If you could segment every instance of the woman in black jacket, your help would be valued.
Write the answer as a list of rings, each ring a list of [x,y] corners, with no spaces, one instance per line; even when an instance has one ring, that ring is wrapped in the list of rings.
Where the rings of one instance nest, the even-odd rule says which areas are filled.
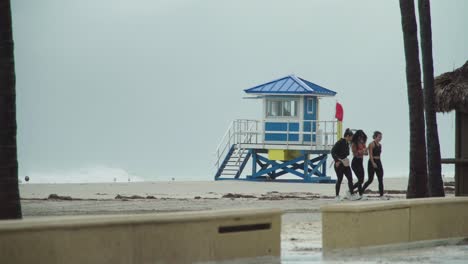
[[[345,175],[347,179],[348,183],[349,192],[348,197],[350,199],[353,192],[353,186],[352,173],[349,165],[349,159],[347,158],[349,154],[349,143],[353,137],[353,133],[349,128],[344,132],[344,136],[336,142],[331,151],[332,158],[334,159],[334,166],[337,177],[337,181],[335,186],[336,196],[336,200],[341,200],[340,194],[340,187],[343,179],[343,175]]]

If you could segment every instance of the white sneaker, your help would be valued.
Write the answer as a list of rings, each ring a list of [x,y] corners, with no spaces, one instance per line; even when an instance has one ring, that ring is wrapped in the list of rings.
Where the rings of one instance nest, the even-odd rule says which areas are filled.
[[[351,200],[360,200],[363,198],[357,193],[353,195]]]
[[[361,197],[361,200],[368,200],[369,199],[368,196],[363,194]]]
[[[339,195],[335,197],[335,201],[339,202],[343,200],[341,196],[339,196]]]
[[[380,200],[389,200],[389,198],[385,196],[380,196],[380,198],[379,196]]]
[[[352,196],[349,190],[347,191],[346,192],[345,198],[349,200],[352,200]]]

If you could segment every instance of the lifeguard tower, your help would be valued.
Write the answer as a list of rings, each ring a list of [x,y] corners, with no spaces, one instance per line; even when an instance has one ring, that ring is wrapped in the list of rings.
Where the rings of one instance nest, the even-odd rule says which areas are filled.
[[[326,165],[327,157],[337,138],[337,120],[323,121],[319,119],[319,98],[335,96],[335,92],[293,75],[290,75],[279,79],[244,90],[252,98],[261,100],[263,104],[263,120],[239,119],[233,121],[224,136],[216,151],[216,171],[215,180],[241,179],[246,180],[274,180],[312,182],[316,183],[329,182],[335,182],[326,173]],[[252,172],[244,178],[240,177],[249,159],[251,158]],[[292,179],[277,179],[286,174],[297,176]]]

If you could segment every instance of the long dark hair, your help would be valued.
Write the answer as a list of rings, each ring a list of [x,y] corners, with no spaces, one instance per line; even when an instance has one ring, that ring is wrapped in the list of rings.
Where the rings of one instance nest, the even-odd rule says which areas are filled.
[[[357,130],[354,134],[351,141],[352,141],[352,143],[356,145],[361,142],[365,143],[367,140],[367,136],[363,130]]]

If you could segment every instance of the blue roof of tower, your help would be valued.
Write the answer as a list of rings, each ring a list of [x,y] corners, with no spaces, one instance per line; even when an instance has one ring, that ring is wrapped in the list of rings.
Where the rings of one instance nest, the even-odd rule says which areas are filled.
[[[285,77],[244,90],[246,93],[255,94],[276,94],[301,95],[329,96],[335,96],[336,92],[325,88],[306,80],[298,77],[294,75],[290,75]]]

